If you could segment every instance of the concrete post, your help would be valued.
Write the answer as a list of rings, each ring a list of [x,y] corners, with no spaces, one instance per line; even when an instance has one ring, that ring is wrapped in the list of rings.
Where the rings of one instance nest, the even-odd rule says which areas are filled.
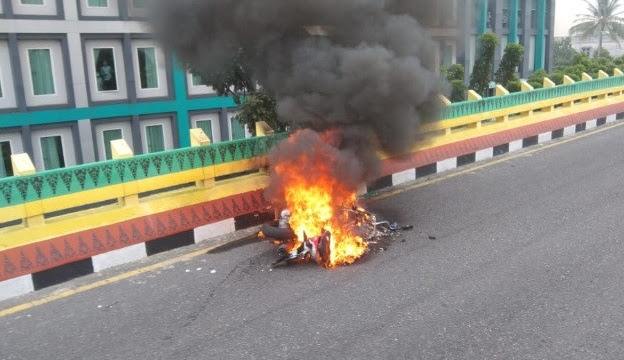
[[[584,72],[581,75],[581,81],[589,81],[594,79],[588,74]],[[592,97],[582,98],[581,101],[583,103],[588,103],[592,101]]]
[[[521,80],[521,91],[530,91],[534,90],[533,86],[531,85],[527,82],[525,80]]]
[[[256,136],[265,136],[274,134],[276,132],[264,121],[259,121],[255,123]]]
[[[564,75],[563,79],[563,83],[566,84],[574,84],[575,82],[572,78],[567,75]],[[570,107],[574,106],[574,101],[569,101],[562,104],[565,107]]]
[[[495,96],[501,96],[508,95],[509,91],[504,87],[500,84],[497,84],[495,90]],[[498,122],[504,122],[508,121],[508,115],[506,115],[502,116],[496,117],[495,121]]]
[[[204,132],[201,128],[193,128],[195,129],[190,129],[190,135],[191,147],[203,146],[210,145],[211,143],[210,139]]]
[[[497,84],[496,87],[495,91],[495,95],[498,96],[509,95],[509,91],[504,87],[500,84]]]
[[[546,77],[544,77],[543,82],[543,87],[546,88],[555,87],[556,85],[552,80]]]
[[[110,141],[111,147],[111,151],[112,159],[121,159],[130,158],[134,156],[133,151],[124,139],[118,139]],[[123,206],[130,205],[134,205],[138,204],[138,186],[133,182],[128,182],[123,184],[123,189],[124,189],[122,197],[118,197],[118,203]]]
[[[256,136],[258,137],[270,135],[275,133],[275,131],[264,121],[259,121],[255,123],[256,129]],[[268,174],[268,158],[266,164],[258,170],[262,174]]]
[[[572,78],[567,75],[564,75],[563,79],[563,83],[566,84],[574,84],[575,82]]]
[[[543,82],[543,87],[546,88],[555,87],[556,85],[552,80],[546,77],[544,77]],[[543,108],[542,107],[542,111],[547,112],[549,112],[553,110],[555,108],[551,105]]]
[[[482,98],[482,96],[477,93],[473,90],[472,89],[467,91],[467,99],[470,100],[481,100]]]
[[[521,91],[523,92],[528,91],[532,91],[534,90],[533,86],[524,80],[521,80]],[[521,115],[523,116],[530,116],[533,114],[533,110],[529,110],[525,112],[522,112]]]
[[[14,154],[10,156],[14,176],[23,176],[35,174],[36,172],[35,166],[27,153],[21,153],[19,154]],[[43,208],[41,202],[42,201],[32,201],[25,206],[26,216],[24,222],[27,227],[39,226],[44,224]]]
[[[448,106],[452,104],[452,102],[445,96],[441,94],[438,95],[441,104],[444,106]]]
[[[190,137],[191,147],[204,146],[210,145],[211,143],[210,139],[204,132],[201,128],[190,129]],[[203,178],[195,182],[196,186],[200,188],[207,188],[214,187],[216,183],[215,178],[214,169],[213,165],[208,167],[204,167]]]

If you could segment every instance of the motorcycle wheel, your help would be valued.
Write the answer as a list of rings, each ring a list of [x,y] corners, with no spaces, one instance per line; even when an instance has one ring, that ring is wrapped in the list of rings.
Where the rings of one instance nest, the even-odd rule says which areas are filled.
[[[290,228],[281,228],[277,227],[277,221],[272,222],[263,224],[261,228],[262,233],[267,237],[272,238],[279,241],[287,241],[296,238],[294,231]]]

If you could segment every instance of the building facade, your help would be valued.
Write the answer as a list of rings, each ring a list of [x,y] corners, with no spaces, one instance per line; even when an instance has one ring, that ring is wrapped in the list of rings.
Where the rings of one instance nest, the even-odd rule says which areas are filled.
[[[554,14],[555,0],[442,0],[433,2],[432,6],[437,7],[438,16],[423,20],[431,35],[439,43],[438,54],[441,66],[447,66],[457,63],[462,64],[465,69],[465,81],[468,82],[476,59],[478,38],[482,34],[486,32],[495,33],[499,39],[495,57],[494,70],[496,71],[504,53],[504,49],[508,43],[518,43],[524,46],[525,51],[524,58],[518,70],[520,78],[526,78],[539,68],[550,72],[552,65],[552,45],[554,41]]]
[[[587,36],[575,35],[570,37],[572,46],[576,51],[581,52],[590,57],[593,57],[598,47],[599,40],[599,36]],[[619,57],[624,55],[624,49],[622,46],[622,44],[615,41],[607,34],[603,34],[602,44],[602,48],[608,52],[610,56],[615,57]]]
[[[111,159],[110,140],[124,138],[136,155],[190,145],[189,128],[200,127],[215,142],[248,137],[249,133],[233,118],[236,108],[231,98],[218,97],[210,87],[203,84],[201,78],[188,71],[154,41],[145,20],[145,0],[0,0],[0,178],[12,175],[10,154],[29,153],[37,171]],[[437,43],[436,52],[443,67],[459,62],[465,66],[467,82],[475,60],[477,37],[486,31],[497,33],[501,41],[496,54],[496,65],[500,61],[504,47],[508,42],[518,42],[525,46],[525,57],[519,70],[521,77],[526,78],[537,68],[550,69],[552,55],[554,0],[434,0],[420,20]]]
[[[151,37],[145,19],[145,0],[0,0],[0,165],[0,178],[12,175],[10,155],[24,152],[29,154],[38,171],[109,159],[111,155],[110,140],[124,138],[136,154],[165,150],[190,145],[189,128],[201,127],[214,142],[248,137],[246,130],[233,118],[236,108],[231,98],[218,97],[211,88],[203,84],[201,78],[189,72],[164,51]]]

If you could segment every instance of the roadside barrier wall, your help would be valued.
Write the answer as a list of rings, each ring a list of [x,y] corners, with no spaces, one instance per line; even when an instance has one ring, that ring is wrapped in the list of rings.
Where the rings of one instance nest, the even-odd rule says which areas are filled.
[[[0,179],[0,300],[52,285],[63,279],[99,271],[177,247],[197,243],[216,236],[257,225],[273,218],[273,208],[263,199],[262,192],[269,182],[266,172],[268,151],[289,135],[283,133],[248,139],[173,150]],[[415,144],[411,153],[401,157],[392,157],[382,154],[383,176],[360,192],[365,194],[541,143],[614,122],[624,115],[624,77],[617,68],[611,77],[601,72],[602,78],[510,94],[500,90],[503,95],[445,105],[441,120],[421,125],[422,138]]]

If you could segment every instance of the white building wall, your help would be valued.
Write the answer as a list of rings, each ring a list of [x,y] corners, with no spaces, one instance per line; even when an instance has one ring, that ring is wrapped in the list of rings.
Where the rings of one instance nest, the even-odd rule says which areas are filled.
[[[0,109],[15,108],[16,104],[13,75],[13,68],[10,61],[8,43],[5,41],[0,41],[0,63],[3,66],[0,66],[0,88],[1,92],[0,101]]]
[[[598,36],[583,37],[581,36],[571,36],[572,46],[575,50],[580,52],[584,52],[590,56],[593,56],[593,53],[597,50],[598,46],[599,40]],[[618,57],[624,55],[624,47],[620,47],[617,42],[613,41],[606,33],[603,37],[603,41],[602,45],[603,49],[607,50],[612,57]]]

